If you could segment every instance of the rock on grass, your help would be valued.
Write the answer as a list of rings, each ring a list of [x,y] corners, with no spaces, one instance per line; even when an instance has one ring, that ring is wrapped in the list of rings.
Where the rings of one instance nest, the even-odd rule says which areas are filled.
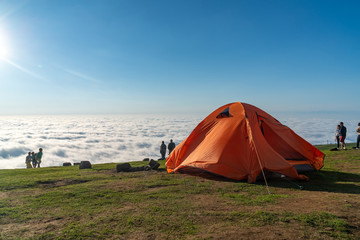
[[[79,169],[91,169],[92,167],[91,163],[88,161],[81,161],[79,167]]]

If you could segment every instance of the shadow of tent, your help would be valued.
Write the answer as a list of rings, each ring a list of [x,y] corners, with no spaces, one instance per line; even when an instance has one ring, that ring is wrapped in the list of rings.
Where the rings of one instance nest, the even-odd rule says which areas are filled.
[[[289,188],[293,189],[302,186],[303,190],[310,191],[317,191],[326,192],[341,193],[360,194],[360,174],[348,173],[336,171],[321,170],[317,172],[307,172],[306,175],[311,179],[308,182],[291,180],[287,177],[283,178],[276,177],[271,179],[271,177],[267,178],[269,187]],[[239,181],[230,179],[217,175],[207,172],[201,171],[203,172],[197,172],[187,173],[187,175],[197,176],[214,181],[227,182],[246,182],[246,180]],[[261,185],[265,185],[265,181],[258,179],[254,184]]]
[[[282,179],[274,179],[269,181],[269,185],[273,187],[292,188],[296,188],[296,184],[303,186],[303,189],[309,191],[317,191],[326,192],[341,193],[360,194],[360,174],[340,172],[336,171],[322,170],[317,172],[310,172],[306,174],[310,178],[309,182],[294,181]],[[264,182],[262,181],[257,183],[264,185]]]
[[[162,172],[166,172],[168,170],[166,168],[160,167],[157,169],[152,171]]]

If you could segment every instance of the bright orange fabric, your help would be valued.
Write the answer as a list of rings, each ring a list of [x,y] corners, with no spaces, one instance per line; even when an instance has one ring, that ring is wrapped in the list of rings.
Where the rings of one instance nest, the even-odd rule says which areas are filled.
[[[292,178],[299,179],[307,179],[307,177],[298,174],[293,165],[305,162],[312,166],[314,169],[319,170],[323,165],[324,154],[312,145],[303,139],[286,126],[282,124],[268,114],[256,107],[245,103],[235,102],[221,107],[213,112],[201,122],[198,125],[188,137],[174,149],[168,158],[166,164],[168,172],[182,172],[186,173],[195,169],[203,170],[229,178],[239,180],[246,179],[250,182],[254,182],[262,169],[280,173]],[[222,112],[229,107],[229,117],[223,117]]]

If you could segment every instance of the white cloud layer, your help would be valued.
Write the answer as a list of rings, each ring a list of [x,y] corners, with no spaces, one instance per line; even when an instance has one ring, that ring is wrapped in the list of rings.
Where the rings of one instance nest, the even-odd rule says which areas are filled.
[[[32,151],[37,152],[40,147],[44,149],[42,166],[59,166],[66,162],[77,162],[88,160],[95,163],[138,161],[147,157],[156,159],[160,158],[159,148],[162,140],[168,143],[171,138],[177,144],[185,139],[202,119],[201,117],[187,116],[178,117],[148,116],[135,115],[137,116],[34,116],[0,117],[0,169],[24,168],[27,152]],[[323,118],[302,118],[296,117],[277,119],[288,126],[305,139],[313,144],[334,143],[334,132],[339,120]],[[358,121],[342,119],[348,129],[347,142],[356,142],[356,135],[355,131]]]
[[[11,117],[0,117],[0,169],[24,168],[27,152],[32,151],[37,152],[40,147],[44,150],[42,166],[59,166],[66,162],[77,162],[88,160],[95,163],[138,161],[148,157],[155,159],[160,158],[159,148],[162,140],[168,143],[171,138],[177,145],[189,135],[192,130],[202,119],[194,117],[177,117],[143,116],[137,115],[135,116],[33,116]]]

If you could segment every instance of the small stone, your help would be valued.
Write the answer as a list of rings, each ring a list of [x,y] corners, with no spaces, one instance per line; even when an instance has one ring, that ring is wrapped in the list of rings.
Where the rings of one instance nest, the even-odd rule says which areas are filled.
[[[142,171],[141,167],[131,167],[129,171],[133,172]]]
[[[63,162],[63,166],[69,166],[73,165],[69,162],[65,162],[64,164]]]
[[[118,164],[116,167],[117,172],[129,172],[131,168],[131,165],[128,163],[121,163],[123,164]]]
[[[88,161],[81,161],[79,165],[79,169],[91,169],[92,167],[91,163]]]
[[[149,161],[151,159],[147,158],[144,158],[143,161]]]
[[[131,172],[144,171],[148,171],[152,169],[148,166],[141,166],[139,167],[131,167],[129,171]]]
[[[160,165],[159,163],[153,160],[150,160],[149,165],[151,168],[151,169],[156,170],[157,170]]]

